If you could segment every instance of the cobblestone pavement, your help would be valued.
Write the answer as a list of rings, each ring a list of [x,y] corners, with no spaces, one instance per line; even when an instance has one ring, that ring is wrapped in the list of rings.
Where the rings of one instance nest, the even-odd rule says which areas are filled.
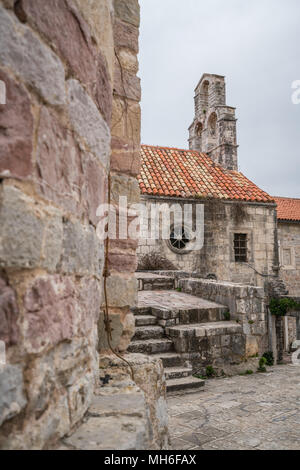
[[[169,397],[168,401],[169,411],[169,426],[174,450],[273,450],[300,450],[300,366],[285,365],[271,368],[268,373],[208,380],[203,390],[196,393],[178,395]]]

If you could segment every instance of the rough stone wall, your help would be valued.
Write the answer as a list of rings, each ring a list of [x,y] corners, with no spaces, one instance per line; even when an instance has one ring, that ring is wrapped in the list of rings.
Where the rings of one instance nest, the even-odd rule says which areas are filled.
[[[232,320],[236,320],[241,327],[246,341],[245,349],[247,358],[253,357],[257,354],[262,354],[268,350],[268,334],[267,311],[266,307],[267,301],[264,288],[223,282],[218,282],[199,279],[180,279],[179,284],[182,291],[202,298],[208,300],[227,306]]]
[[[88,413],[79,427],[72,433],[61,441],[57,447],[61,450],[142,450],[157,450],[169,448],[168,420],[166,398],[166,382],[162,362],[158,359],[138,354],[128,354],[124,357],[130,362],[134,372],[134,383],[131,377],[130,370],[123,361],[112,356],[101,356],[100,365],[100,378],[107,377],[107,382],[100,385],[95,391],[95,395]]]
[[[278,237],[279,241],[280,263],[281,266],[280,275],[289,291],[289,295],[296,296],[300,296],[300,223],[291,223],[278,221]]]
[[[235,282],[260,286],[264,286],[265,278],[256,273],[274,275],[273,267],[275,263],[275,243],[276,231],[275,206],[264,204],[257,204],[225,203],[221,201],[198,201],[204,204],[204,247],[199,251],[182,254],[174,252],[166,240],[154,240],[143,238],[146,229],[151,220],[141,220],[141,238],[139,242],[138,255],[140,257],[153,251],[158,251],[175,264],[181,271],[196,272],[204,278],[210,275],[216,276],[218,280]],[[235,262],[234,253],[234,233],[244,233],[248,235],[248,264]],[[171,199],[143,197],[142,200],[146,202],[147,206],[156,201],[163,203],[175,203]]]
[[[28,449],[45,447],[68,432],[82,417],[91,403],[95,381],[98,376],[98,331],[103,334],[103,322],[98,320],[103,298],[104,244],[96,237],[97,207],[107,201],[110,174],[112,201],[116,200],[119,194],[130,193],[131,198],[139,198],[136,177],[139,170],[140,118],[140,86],[137,74],[139,11],[138,1],[106,0],[0,0],[0,79],[5,83],[7,95],[6,104],[0,106],[0,337],[6,346],[6,364],[0,368],[0,448]],[[113,334],[114,345],[124,351],[133,333],[133,319],[129,313],[129,306],[135,303],[136,281],[133,275],[136,267],[135,242],[129,241],[110,243],[108,290],[110,313],[115,315],[116,328]]]

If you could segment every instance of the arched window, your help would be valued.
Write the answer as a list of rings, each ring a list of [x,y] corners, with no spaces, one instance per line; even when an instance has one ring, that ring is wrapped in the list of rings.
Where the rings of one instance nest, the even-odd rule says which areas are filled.
[[[217,133],[217,116],[215,112],[213,112],[210,116],[208,121],[208,125],[209,133],[211,137],[216,137]]]
[[[201,137],[203,131],[203,127],[202,123],[198,122],[196,125],[195,130],[196,137]]]
[[[202,85],[200,93],[202,106],[203,107],[202,112],[206,112],[208,107],[209,101],[209,81],[205,80]]]

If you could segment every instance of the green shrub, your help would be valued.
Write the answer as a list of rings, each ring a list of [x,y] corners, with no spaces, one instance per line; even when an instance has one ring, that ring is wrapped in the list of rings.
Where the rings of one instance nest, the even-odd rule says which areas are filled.
[[[261,357],[261,360],[260,358],[259,363],[258,372],[263,372],[261,373],[267,372],[266,366],[267,364],[267,359],[265,357]]]
[[[229,311],[228,311],[224,313],[224,320],[226,321],[230,321],[231,319],[231,315]]]
[[[290,298],[283,298],[279,299],[273,298],[270,302],[269,306],[271,314],[277,316],[286,316],[289,311],[296,310],[300,310],[300,304],[295,301],[294,299]]]
[[[214,370],[212,366],[207,366],[206,371],[206,376],[209,378],[215,377],[217,374],[215,370]]]
[[[267,362],[266,364],[270,367],[274,365],[274,356],[272,351],[268,351],[263,354],[264,359],[265,358]]]
[[[246,370],[246,371],[238,375],[244,376],[251,375],[253,375],[254,371],[253,373],[253,370]]]

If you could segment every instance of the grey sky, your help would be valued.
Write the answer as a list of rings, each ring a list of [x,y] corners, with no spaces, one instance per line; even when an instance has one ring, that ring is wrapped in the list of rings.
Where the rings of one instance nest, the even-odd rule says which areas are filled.
[[[187,148],[188,128],[194,118],[194,90],[203,72],[225,75],[227,86],[227,105],[237,107],[238,127],[239,159],[240,171],[261,187],[273,195],[300,197],[300,105],[292,104],[292,82],[300,79],[300,0],[140,0],[142,17],[140,43],[140,76],[142,80],[142,140],[143,144]]]

